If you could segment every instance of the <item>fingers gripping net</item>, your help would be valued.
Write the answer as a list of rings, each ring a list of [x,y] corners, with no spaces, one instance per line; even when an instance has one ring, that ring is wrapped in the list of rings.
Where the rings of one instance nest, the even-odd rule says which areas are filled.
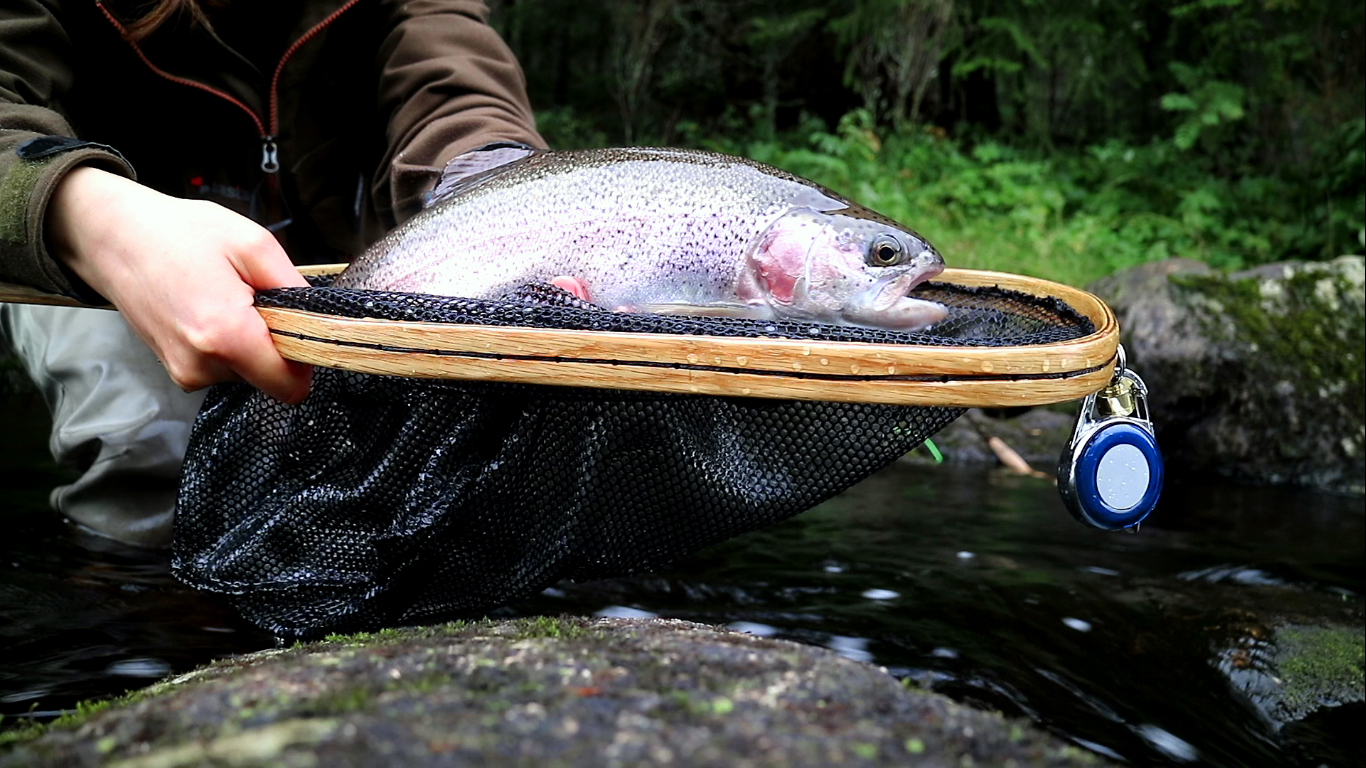
[[[243,384],[213,388],[197,419],[186,459],[177,511],[172,570],[189,585],[228,596],[249,620],[283,637],[304,637],[481,614],[565,579],[602,579],[654,568],[713,543],[790,517],[847,488],[915,447],[961,413],[959,409],[695,396],[564,387],[409,379],[318,368],[308,400],[287,407]],[[529,288],[501,302],[323,288],[285,289],[260,294],[257,303],[352,317],[662,333],[988,346],[1062,340],[1087,334],[1091,324],[1058,303],[1000,291],[933,287],[921,294],[952,306],[950,318],[928,335],[820,325],[637,315],[601,311],[553,289]]]

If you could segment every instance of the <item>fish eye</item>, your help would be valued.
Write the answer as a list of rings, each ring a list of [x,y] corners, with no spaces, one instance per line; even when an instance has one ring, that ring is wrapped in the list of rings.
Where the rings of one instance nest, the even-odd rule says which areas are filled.
[[[903,254],[903,249],[899,241],[888,235],[880,235],[874,239],[870,245],[867,257],[867,263],[872,266],[881,267],[887,267],[896,265],[901,261]]]

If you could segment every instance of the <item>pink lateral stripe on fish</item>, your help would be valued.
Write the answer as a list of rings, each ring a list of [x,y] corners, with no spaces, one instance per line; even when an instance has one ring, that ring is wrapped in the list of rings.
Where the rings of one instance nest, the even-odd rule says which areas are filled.
[[[943,257],[917,233],[797,176],[747,159],[694,150],[639,148],[549,151],[504,144],[458,156],[448,164],[427,208],[374,245],[335,280],[334,286],[493,299],[529,283],[553,283],[610,310],[814,321],[916,331],[941,321],[948,312],[941,304],[909,298],[907,292],[944,270]]]

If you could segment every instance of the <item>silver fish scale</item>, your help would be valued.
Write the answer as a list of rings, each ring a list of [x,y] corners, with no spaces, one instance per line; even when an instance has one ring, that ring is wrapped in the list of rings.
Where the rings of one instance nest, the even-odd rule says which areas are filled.
[[[797,207],[828,211],[851,207],[847,202],[799,178],[741,159],[699,151],[642,148],[539,153],[472,177],[464,185],[381,240],[338,277],[335,286],[491,299],[517,286],[565,275],[583,280],[594,302],[607,307],[672,302],[701,305],[736,301],[735,282],[748,252],[774,220]]]

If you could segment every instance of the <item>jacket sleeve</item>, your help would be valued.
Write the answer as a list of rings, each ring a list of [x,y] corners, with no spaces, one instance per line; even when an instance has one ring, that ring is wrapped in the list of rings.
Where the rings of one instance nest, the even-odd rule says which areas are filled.
[[[16,150],[27,141],[44,136],[76,137],[60,110],[60,101],[71,85],[73,74],[69,62],[75,58],[70,39],[48,4],[32,0],[16,0],[0,17],[0,280],[25,284],[50,292],[91,299],[88,287],[51,257],[44,241],[44,219],[49,199],[60,180],[75,166],[88,163],[133,179],[133,168],[119,155],[110,149],[87,146],[28,160],[21,158]]]
[[[408,0],[404,2],[386,2],[387,31],[379,51],[379,113],[386,121],[387,150],[372,187],[377,207],[389,228],[421,209],[421,195],[433,186],[447,160],[469,150],[495,141],[516,141],[543,148],[546,142],[537,134],[522,72],[511,51],[487,23],[488,8],[477,0]]]

